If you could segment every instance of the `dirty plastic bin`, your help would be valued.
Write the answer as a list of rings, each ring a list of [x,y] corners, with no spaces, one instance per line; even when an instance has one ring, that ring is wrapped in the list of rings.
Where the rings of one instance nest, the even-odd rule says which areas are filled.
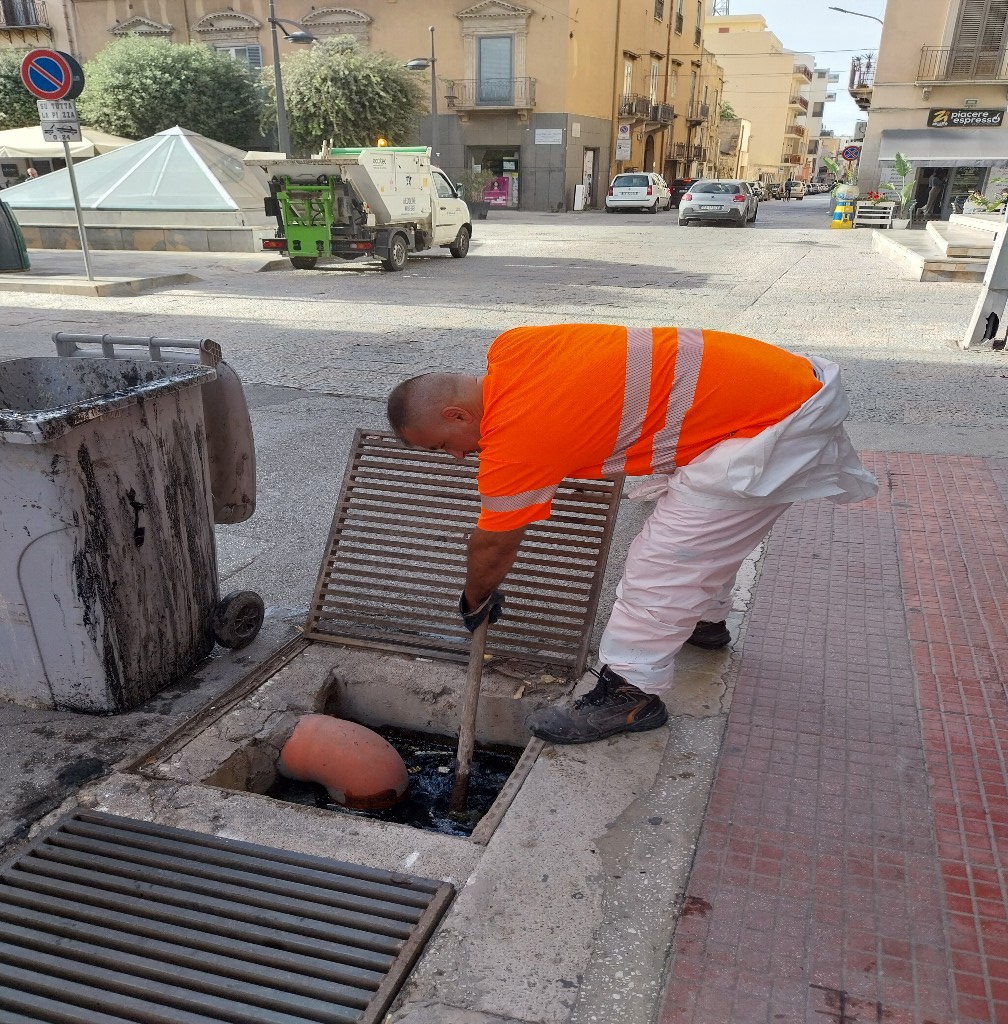
[[[25,704],[91,712],[120,712],[134,707],[197,665],[211,652],[218,586],[203,412],[199,385],[216,377],[214,368],[193,364],[35,357],[0,362],[0,696]]]
[[[24,238],[19,225],[10,207],[0,199],[0,272],[21,271],[26,271],[30,269],[30,263]]]

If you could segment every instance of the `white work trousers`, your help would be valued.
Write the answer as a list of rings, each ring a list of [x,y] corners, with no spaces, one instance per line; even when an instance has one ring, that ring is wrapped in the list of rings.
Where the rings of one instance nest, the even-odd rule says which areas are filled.
[[[739,568],[790,504],[752,503],[749,507],[728,509],[689,504],[670,485],[660,497],[653,512],[630,547],[616,601],[600,644],[600,660],[614,671],[649,693],[662,693],[672,687],[675,657],[699,621],[722,621],[730,609],[730,596]]]

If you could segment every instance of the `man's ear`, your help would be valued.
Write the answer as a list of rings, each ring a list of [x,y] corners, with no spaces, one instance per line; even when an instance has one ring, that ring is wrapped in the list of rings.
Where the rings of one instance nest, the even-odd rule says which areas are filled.
[[[456,405],[443,408],[441,412],[441,418],[449,422],[472,423],[475,417],[469,410],[461,406]]]

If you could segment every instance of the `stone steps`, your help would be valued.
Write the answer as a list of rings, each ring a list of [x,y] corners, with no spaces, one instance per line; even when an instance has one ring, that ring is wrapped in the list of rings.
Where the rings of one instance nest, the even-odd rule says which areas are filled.
[[[925,281],[945,280],[972,283],[982,283],[998,232],[1006,228],[1006,220],[999,214],[982,214],[960,215],[953,214],[948,222],[929,221],[924,231],[914,229],[873,231],[872,247],[904,267],[916,280]]]

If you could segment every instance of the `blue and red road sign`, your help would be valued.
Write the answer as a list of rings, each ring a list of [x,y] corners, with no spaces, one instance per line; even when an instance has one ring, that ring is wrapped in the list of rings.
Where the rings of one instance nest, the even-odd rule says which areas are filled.
[[[74,99],[81,94],[84,84],[84,77],[82,68],[75,58],[65,52],[51,49],[39,48],[31,51],[25,55],[21,64],[21,80],[30,93],[38,99],[53,101],[67,99]]]

